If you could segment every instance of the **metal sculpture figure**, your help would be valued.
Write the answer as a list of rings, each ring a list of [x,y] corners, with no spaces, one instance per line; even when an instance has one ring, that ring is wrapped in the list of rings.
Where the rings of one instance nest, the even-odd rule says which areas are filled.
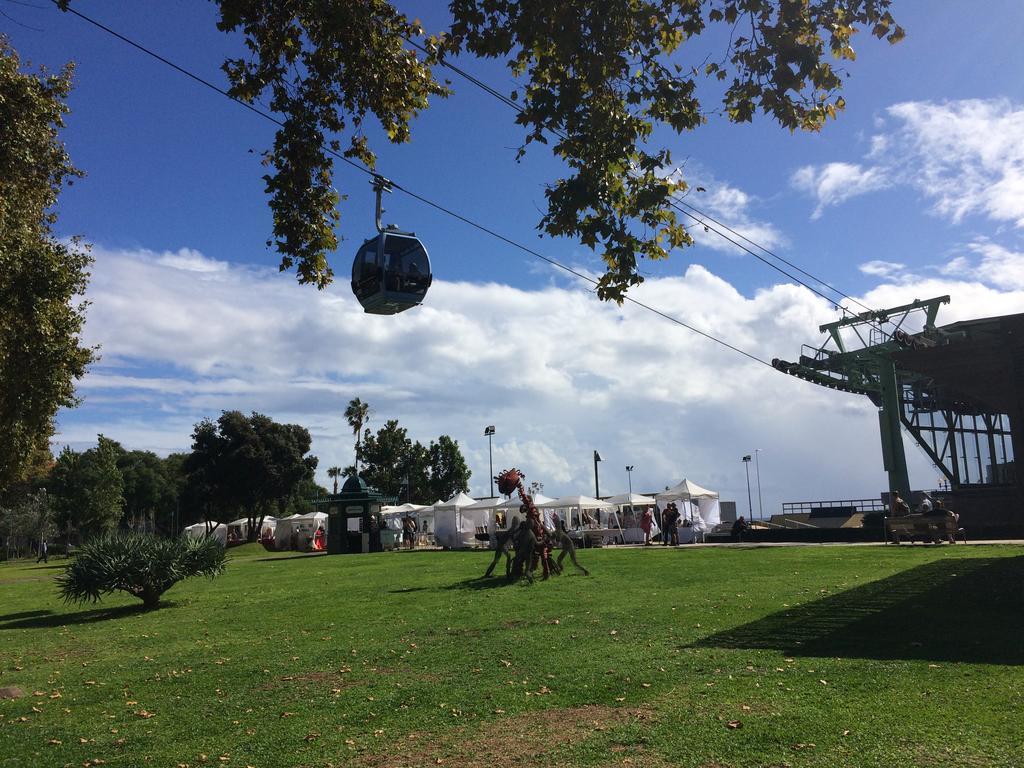
[[[551,534],[552,546],[559,547],[561,551],[557,559],[551,563],[557,570],[559,574],[563,571],[562,562],[567,555],[575,567],[581,571],[585,576],[589,576],[589,571],[577,561],[576,552],[576,547],[574,543],[566,530],[564,521],[560,520],[555,532]]]
[[[511,578],[518,579],[525,573],[532,582],[532,573],[540,561],[543,571],[543,579],[547,579],[551,572],[551,551],[539,511],[533,502],[532,498],[526,491],[523,481],[525,477],[517,468],[501,471],[495,478],[499,492],[505,496],[517,492],[522,504],[520,510],[526,518],[520,525],[520,531],[515,538],[516,556],[512,563]],[[525,549],[531,549],[528,559],[525,555]],[[523,530],[525,524],[530,536]]]
[[[519,518],[516,516],[512,518],[511,523],[507,531],[496,533],[496,546],[494,558],[485,573],[484,578],[490,577],[501,558],[504,555],[506,559],[506,577],[510,576],[512,565],[512,558],[511,551],[514,545],[514,541],[519,525]]]

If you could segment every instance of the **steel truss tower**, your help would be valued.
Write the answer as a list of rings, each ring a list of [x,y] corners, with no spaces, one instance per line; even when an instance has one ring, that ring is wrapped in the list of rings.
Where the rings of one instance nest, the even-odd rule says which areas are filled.
[[[939,329],[935,323],[940,306],[950,301],[947,295],[883,310],[862,313],[819,326],[826,338],[819,347],[804,345],[798,363],[775,359],[771,363],[779,370],[826,387],[867,396],[878,408],[883,461],[891,491],[898,491],[909,501],[911,492],[901,431],[903,426],[941,472],[953,489],[976,485],[1014,484],[1013,457],[1024,447],[1021,443],[1019,372],[996,369],[998,396],[989,396],[971,376],[972,359],[989,365],[990,359],[977,357],[1007,333],[999,321],[1016,317],[959,323]],[[991,369],[974,371],[978,379],[993,376]],[[1011,425],[1010,412],[1018,423]],[[1007,399],[1005,392],[1018,393]]]

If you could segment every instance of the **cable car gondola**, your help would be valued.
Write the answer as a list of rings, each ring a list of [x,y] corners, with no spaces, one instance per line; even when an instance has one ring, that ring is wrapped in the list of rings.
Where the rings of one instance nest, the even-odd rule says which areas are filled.
[[[392,226],[383,227],[381,223],[381,193],[391,189],[385,179],[378,177],[373,181],[376,194],[376,224],[379,235],[364,242],[356,254],[352,269],[352,291],[366,313],[387,315],[396,314],[418,305],[422,302],[432,282],[429,258],[425,247],[414,233],[401,231]]]

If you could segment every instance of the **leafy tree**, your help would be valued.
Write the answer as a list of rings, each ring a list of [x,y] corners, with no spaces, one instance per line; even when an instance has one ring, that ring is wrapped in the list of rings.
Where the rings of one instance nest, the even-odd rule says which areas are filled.
[[[442,436],[428,447],[410,439],[405,428],[399,426],[397,420],[389,420],[375,435],[366,430],[360,455],[363,465],[360,475],[370,485],[386,495],[394,496],[406,501],[446,499],[458,492],[467,490],[470,473],[456,441],[447,436]]]
[[[316,507],[311,503],[311,499],[327,495],[328,491],[311,478],[300,481],[293,491],[280,514],[285,517],[294,514],[306,514],[314,511]]]
[[[124,513],[129,526],[135,529],[146,528],[154,531],[158,526],[158,522],[166,524],[166,512],[173,508],[174,489],[170,482],[165,469],[164,461],[153,452],[137,450],[123,453],[118,457],[117,464],[124,480]]]
[[[248,518],[250,539],[262,528],[264,517],[272,510],[284,511],[300,482],[312,479],[317,463],[316,457],[306,456],[311,446],[311,438],[307,429],[298,425],[276,423],[268,417],[254,412],[249,418],[237,411],[224,411],[216,422],[205,420],[196,425],[193,434],[193,450],[184,463],[188,478],[185,496],[201,503],[204,520],[224,523],[240,512]]]
[[[386,495],[396,497],[400,495],[406,468],[409,464],[414,445],[407,435],[407,430],[399,425],[397,420],[389,420],[374,436],[369,430],[365,431],[358,457],[362,461],[363,467],[359,473],[366,483]]]
[[[347,422],[352,429],[356,440],[355,447],[355,464],[357,472],[360,456],[361,432],[369,417],[370,411],[369,405],[357,397],[351,400],[346,408],[344,415]]]
[[[94,351],[79,344],[86,302],[78,300],[85,290],[91,257],[79,243],[58,240],[51,231],[57,216],[52,210],[64,185],[82,174],[74,168],[58,136],[68,109],[65,102],[71,87],[71,64],[56,73],[21,73],[18,55],[0,34],[0,436],[0,491],[22,480],[41,455],[48,455],[56,409],[77,404],[73,386],[94,358]]]
[[[337,193],[328,149],[341,151],[341,137],[349,136],[343,154],[374,169],[376,157],[367,140],[364,123],[374,116],[391,142],[409,141],[411,121],[435,98],[450,93],[431,72],[445,58],[463,54],[504,61],[516,83],[509,96],[521,109],[514,119],[525,130],[520,155],[534,142],[548,144],[567,172],[547,186],[547,206],[538,227],[550,236],[572,236],[600,254],[607,266],[597,291],[602,298],[621,301],[626,289],[642,281],[637,258],[659,259],[692,241],[672,206],[672,197],[688,188],[678,174],[673,174],[670,150],[655,129],[664,125],[676,133],[697,129],[716,111],[732,122],[748,122],[760,111],[790,130],[818,130],[844,108],[841,70],[828,60],[853,61],[852,36],[862,29],[895,44],[905,35],[889,11],[891,0],[567,0],[541,3],[524,0],[450,0],[450,27],[423,41],[428,54],[420,56],[411,42],[425,32],[384,0],[323,3],[319,0],[217,0],[222,31],[242,33],[250,54],[224,63],[233,95],[250,103],[268,92],[271,108],[282,116],[282,125],[264,159],[274,171],[264,177],[274,219],[273,243],[282,255],[281,270],[296,266],[300,282],[325,287],[334,276],[325,255],[336,247]],[[713,29],[711,47],[720,38],[720,55],[707,57],[703,46],[692,41]]]
[[[336,466],[328,468],[327,477],[333,480],[333,493],[338,494],[338,478],[342,476],[342,468]]]
[[[57,458],[50,480],[50,488],[60,527],[70,536],[74,530],[84,539],[109,533],[116,528],[122,517],[124,505],[124,481],[116,462],[123,449],[114,441],[99,434],[97,446],[78,454],[67,446]]]
[[[429,448],[430,498],[448,499],[460,492],[468,492],[471,473],[462,454],[457,442],[447,435],[441,435],[436,443],[432,441]]]
[[[147,609],[157,608],[162,595],[177,582],[196,575],[215,576],[223,572],[225,563],[225,550],[213,536],[196,539],[176,538],[159,538],[154,535],[122,532],[103,536],[86,543],[68,568],[57,580],[62,598],[69,603],[98,602],[103,595],[124,591],[141,600]]]
[[[157,511],[157,526],[159,530],[176,535],[182,526],[180,515],[187,482],[187,477],[184,467],[185,460],[188,454],[179,452],[170,454],[163,460],[161,468],[168,491],[167,495],[163,497],[163,502]]]
[[[0,508],[0,537],[5,543],[7,558],[23,556],[31,552],[33,546],[37,546],[42,539],[51,539],[56,532],[55,520],[49,497],[45,488],[27,495],[8,507]]]

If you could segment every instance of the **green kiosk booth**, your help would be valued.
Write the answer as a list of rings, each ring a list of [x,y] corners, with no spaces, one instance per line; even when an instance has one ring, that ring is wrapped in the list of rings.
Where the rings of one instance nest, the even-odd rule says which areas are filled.
[[[347,554],[377,552],[382,551],[381,532],[381,505],[393,501],[371,488],[358,476],[353,476],[346,481],[340,493],[314,499],[313,504],[329,515],[327,545],[328,554]]]

